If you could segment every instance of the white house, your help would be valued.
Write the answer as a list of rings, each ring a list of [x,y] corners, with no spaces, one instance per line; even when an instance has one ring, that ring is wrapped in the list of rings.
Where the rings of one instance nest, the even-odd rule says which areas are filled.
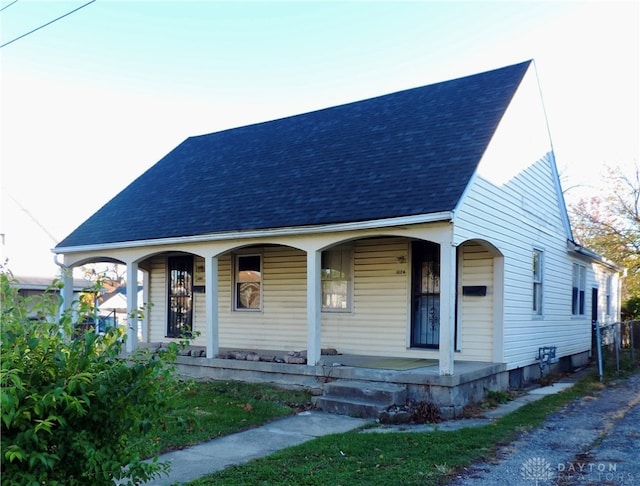
[[[69,268],[100,260],[126,264],[132,282],[138,270],[144,271],[145,301],[154,305],[145,318],[143,342],[169,342],[188,332],[207,355],[190,361],[198,366],[231,370],[227,376],[242,376],[240,363],[220,359],[221,350],[246,350],[257,354],[299,351],[306,364],[254,363],[263,370],[293,366],[299,376],[321,376],[336,357],[324,358],[322,349],[335,349],[341,356],[420,360],[405,381],[453,388],[468,383],[467,397],[474,397],[483,377],[500,387],[537,376],[545,348],[555,349],[555,358],[575,366],[585,361],[590,351],[592,320],[613,321],[620,315],[619,268],[573,242],[533,60],[491,71],[286,118],[188,138],[84,222],[55,248]],[[128,310],[137,308],[136,294],[128,294]],[[348,375],[346,368],[367,367],[346,365],[331,373]],[[132,350],[137,344],[133,331],[127,344]],[[461,402],[453,391],[444,402]],[[388,373],[380,381],[402,381]]]

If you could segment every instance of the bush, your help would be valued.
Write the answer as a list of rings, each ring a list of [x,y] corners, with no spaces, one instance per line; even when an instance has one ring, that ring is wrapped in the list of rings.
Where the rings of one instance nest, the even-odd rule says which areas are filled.
[[[53,303],[49,297],[23,299],[11,285],[11,277],[2,271],[0,275],[1,323],[1,359],[0,382],[1,388],[2,484],[95,485],[113,485],[115,480],[128,484],[137,484],[167,471],[168,466],[157,461],[143,461],[138,452],[141,441],[152,441],[147,435],[153,425],[161,422],[177,390],[177,380],[172,363],[178,350],[174,347],[162,354],[153,354],[141,350],[123,359],[121,353],[125,336],[120,329],[110,330],[103,336],[89,331],[76,335],[71,311],[56,319],[58,298]],[[44,318],[36,321],[28,319],[27,308],[32,316],[35,309]],[[80,301],[78,316],[91,311]],[[52,287],[48,297],[57,292]]]
[[[640,296],[633,296],[627,301],[623,304],[621,313],[623,321],[630,320],[636,320],[640,319]]]

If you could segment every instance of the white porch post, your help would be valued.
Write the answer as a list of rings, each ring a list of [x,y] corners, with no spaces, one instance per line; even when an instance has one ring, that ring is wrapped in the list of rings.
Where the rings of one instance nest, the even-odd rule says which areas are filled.
[[[319,363],[321,356],[321,315],[320,310],[321,302],[320,283],[321,261],[321,251],[308,250],[307,255],[307,364],[313,366]]]
[[[219,322],[218,299],[218,257],[207,257],[205,260],[205,285],[206,307],[206,324],[207,328],[206,343],[206,358],[212,358],[216,357],[219,351]]]
[[[440,242],[440,271],[441,295],[439,345],[439,375],[453,375],[454,371],[455,325],[456,272],[456,248],[450,240]]]
[[[149,343],[149,324],[150,320],[149,311],[147,304],[149,303],[150,295],[150,280],[148,271],[142,271],[143,279],[143,302],[142,304],[146,306],[142,322],[142,342]]]
[[[138,283],[137,279],[138,273],[138,266],[137,262],[127,262],[127,285],[126,289],[127,299],[127,331],[126,352],[133,352],[138,346],[138,320],[139,322],[137,297],[138,295]]]
[[[61,290],[61,296],[62,300],[59,308],[58,315],[58,320],[60,320],[65,312],[72,309],[73,303],[74,288],[73,281],[73,273],[71,269],[64,266],[61,270],[61,279],[63,286]]]

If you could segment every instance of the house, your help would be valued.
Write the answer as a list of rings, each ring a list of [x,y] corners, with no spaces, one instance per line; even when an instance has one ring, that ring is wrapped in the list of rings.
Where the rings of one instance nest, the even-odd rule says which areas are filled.
[[[36,320],[42,318],[46,314],[46,310],[42,308],[42,302],[36,306],[37,299],[44,299],[52,305],[56,306],[59,298],[60,289],[54,283],[54,278],[50,277],[15,275],[10,285],[16,288],[20,296],[26,300],[28,306],[27,310],[28,318]],[[72,302],[78,302],[82,295],[87,293],[89,289],[93,286],[93,282],[85,279],[76,278],[71,281]],[[49,305],[45,303],[45,307]]]
[[[410,397],[429,396],[450,407],[482,395],[485,387],[501,388],[537,377],[545,366],[557,361],[575,366],[585,362],[590,352],[592,319],[617,320],[620,308],[618,268],[574,242],[563,197],[533,60],[494,70],[304,114],[188,138],[85,221],[55,248],[68,268],[99,260],[126,264],[131,282],[139,269],[144,273],[144,301],[154,305],[143,320],[142,343],[165,343],[188,333],[207,355],[180,361],[195,374],[252,379],[316,381],[321,377],[407,384]],[[260,361],[275,350],[298,359],[284,363]],[[248,353],[257,362],[223,359],[231,349]],[[137,309],[137,295],[127,294],[128,310]],[[131,333],[128,348],[139,345]]]
[[[97,307],[101,323],[101,330],[107,327],[122,326],[127,326],[127,307],[126,286],[116,286],[112,291],[102,294],[98,300]],[[144,295],[141,288],[138,289],[137,300],[139,306],[143,306],[144,302]],[[142,339],[141,329],[139,327],[138,332],[137,339]]]

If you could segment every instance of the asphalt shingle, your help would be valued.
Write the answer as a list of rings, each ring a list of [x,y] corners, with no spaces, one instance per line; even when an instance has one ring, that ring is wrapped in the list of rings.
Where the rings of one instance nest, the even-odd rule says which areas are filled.
[[[188,138],[117,195],[58,244],[59,248],[237,231],[364,221],[453,210],[469,182],[499,122],[531,62],[527,61],[500,69],[281,119]]]

